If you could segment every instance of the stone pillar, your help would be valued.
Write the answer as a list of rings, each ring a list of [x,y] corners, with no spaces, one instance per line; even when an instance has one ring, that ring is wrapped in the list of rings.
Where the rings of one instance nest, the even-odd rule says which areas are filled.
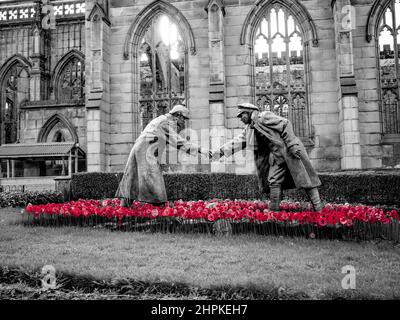
[[[358,93],[354,73],[353,50],[353,41],[352,30],[355,29],[355,11],[351,4],[350,0],[338,0],[333,3],[333,9],[335,25],[335,39],[337,56],[338,72],[339,81],[340,85],[338,98],[339,114],[339,121],[341,148],[341,170],[362,169],[360,142]]]
[[[54,179],[55,183],[55,190],[61,192],[63,195],[64,201],[70,201],[71,199],[71,186],[70,181],[71,183],[71,178],[69,177],[58,177]]]
[[[15,160],[11,160],[11,178],[15,178]]]
[[[68,176],[72,176],[72,152],[70,151],[68,159]]]
[[[44,29],[43,30],[42,21],[43,16],[42,13],[42,4],[40,0],[35,0],[35,11],[36,9],[35,22],[33,28],[33,40],[32,53],[30,57],[29,57],[32,63],[32,68],[30,76],[30,101],[37,101],[44,100],[48,99],[48,83],[49,75],[45,69],[46,54],[45,45],[48,35],[49,31]]]
[[[103,1],[86,1],[87,18],[86,25],[86,58],[87,62],[86,82],[88,90],[86,107],[87,111],[87,172],[107,171],[107,147],[109,143],[110,111],[109,69],[110,63],[109,45],[110,27],[110,22],[108,18],[108,8],[104,6]]]
[[[7,159],[7,178],[8,178],[12,177],[10,175],[10,161],[12,160]]]
[[[224,32],[223,27],[224,23],[225,9],[222,2],[217,0],[211,0],[206,9],[208,17],[210,69],[209,88],[210,123],[210,142],[211,150],[216,150],[224,143],[225,137],[225,72],[224,67],[225,63],[224,54]],[[225,172],[225,165],[220,162],[211,162],[211,172]]]

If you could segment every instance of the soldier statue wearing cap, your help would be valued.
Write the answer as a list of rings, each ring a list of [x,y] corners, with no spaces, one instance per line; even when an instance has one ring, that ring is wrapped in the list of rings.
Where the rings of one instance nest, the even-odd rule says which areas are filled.
[[[164,205],[167,201],[167,196],[164,181],[160,164],[158,159],[163,152],[167,144],[174,149],[180,149],[194,155],[200,153],[210,157],[210,152],[206,151],[182,138],[178,133],[185,128],[185,123],[189,116],[189,110],[185,107],[181,105],[176,105],[166,114],[153,119],[146,127],[136,141],[130,153],[124,172],[123,176],[115,196],[122,199],[122,206],[127,206],[134,200],[155,205]]]
[[[245,125],[246,125],[242,133],[213,153],[212,160],[216,160],[225,155],[227,157],[238,151],[243,149],[247,146],[254,146],[254,151],[258,177],[261,188],[267,195],[269,188],[271,202],[270,209],[274,211],[279,211],[279,207],[282,189],[304,188],[316,212],[322,210],[322,206],[317,187],[321,185],[320,180],[309,159],[303,144],[300,139],[295,136],[290,121],[269,111],[259,112],[259,108],[249,103],[238,104],[239,111],[238,116]]]

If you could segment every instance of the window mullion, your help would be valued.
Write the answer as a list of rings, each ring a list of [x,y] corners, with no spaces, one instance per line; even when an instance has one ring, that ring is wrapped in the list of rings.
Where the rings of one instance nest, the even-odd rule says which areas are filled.
[[[71,82],[72,94],[72,98],[75,99],[75,90],[74,88],[75,84],[76,79],[77,81],[78,67],[78,60],[76,59],[74,59],[74,65],[73,63],[74,68],[73,69],[74,71],[71,76],[72,81]]]
[[[83,87],[84,81],[84,74],[83,70],[84,62],[80,62],[80,70],[78,67],[78,72],[79,72],[78,76],[80,81],[80,98],[83,99],[84,95],[84,85]],[[100,80],[102,77],[102,75],[100,75]]]
[[[155,31],[154,29],[155,25],[153,21],[151,24],[151,45],[152,65],[152,77],[153,81],[152,100],[152,111],[155,109],[156,105],[156,97],[158,93],[157,90],[157,75],[156,58],[156,54],[155,35]]]
[[[399,73],[399,60],[398,62],[399,56],[397,38],[397,26],[395,10],[395,1],[393,0],[390,7],[391,7],[392,19],[392,31],[394,48],[393,49],[394,58],[396,74],[396,89],[395,87],[397,98],[397,105],[395,125],[395,133],[399,133],[399,123],[400,121],[398,109],[398,103],[400,94],[399,89],[399,84],[398,86],[400,76]]]
[[[72,101],[73,97],[73,75],[75,71],[76,64],[74,59],[72,59],[69,64],[70,68],[69,80],[70,92],[70,98]]]
[[[167,86],[168,106],[169,110],[171,110],[172,106],[172,100],[171,78],[172,74],[171,67],[172,60],[171,62],[171,24],[169,21],[168,30],[169,35],[168,38],[168,43],[169,41],[167,48]]]
[[[70,93],[69,99],[73,100],[73,91],[72,87],[73,79],[74,65],[74,61],[73,59],[69,61],[67,69],[68,67],[69,69],[69,76],[68,78]]]
[[[266,16],[266,19],[268,23],[268,41],[267,39],[269,54],[268,61],[269,59],[270,76],[270,95],[269,93],[270,99],[270,110],[273,111],[273,64],[272,49],[272,45],[271,26],[271,16],[270,11],[267,12],[268,18]]]
[[[397,36],[396,25],[395,8],[393,4],[392,4],[391,8],[392,14],[393,23],[392,27],[393,43],[394,47],[393,49],[395,66],[396,70],[396,75],[397,81],[399,78],[399,70],[398,55],[398,51]],[[398,90],[398,85],[397,88]]]
[[[292,99],[291,96],[290,75],[290,54],[289,49],[290,51],[289,45],[290,41],[289,37],[288,24],[288,18],[287,13],[288,12],[284,11],[285,32],[285,36],[286,54],[286,68],[287,87],[287,91],[288,111],[288,118],[292,121],[293,121],[292,116],[291,103]]]

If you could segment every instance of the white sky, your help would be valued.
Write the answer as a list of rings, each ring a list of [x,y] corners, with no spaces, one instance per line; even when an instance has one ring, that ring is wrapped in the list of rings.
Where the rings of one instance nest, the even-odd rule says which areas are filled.
[[[175,25],[171,24],[169,29],[169,22],[167,17],[163,17],[161,24],[164,28],[161,28],[163,41],[167,44],[171,41],[171,43],[176,42],[177,36],[177,30]],[[277,32],[277,25],[280,32],[284,34],[284,20],[283,11],[278,12],[278,23],[277,23],[275,14],[271,14],[271,33],[273,34]],[[379,42],[381,51],[383,50],[383,46],[388,44],[393,50],[393,39],[389,31],[386,28],[380,35]],[[274,40],[272,47],[272,51],[277,53],[279,58],[283,54],[281,53],[286,51],[286,46],[281,37],[277,36]],[[256,54],[261,58],[263,52],[268,54],[269,50],[266,41],[261,37],[256,40],[255,49]],[[299,36],[294,36],[290,44],[290,51],[296,51],[299,56],[302,49],[301,40]],[[395,0],[395,9],[397,24],[400,25],[400,0]],[[388,8],[385,14],[387,23],[391,26],[393,24],[391,11]],[[294,30],[294,22],[292,17],[289,17],[288,24],[289,34]],[[261,24],[261,31],[267,35],[268,33],[266,20],[263,20]],[[0,0],[0,3],[11,1],[9,0]],[[397,38],[400,44],[400,36],[398,33]]]
[[[285,29],[285,21],[284,14],[283,10],[279,10],[277,18],[276,12],[273,8],[270,15],[271,27],[271,36],[275,37],[272,44],[272,52],[277,54],[278,57],[282,57],[282,53],[286,52],[286,45],[283,38],[278,34],[278,32],[284,36],[286,32]],[[255,52],[258,57],[261,58],[263,53],[269,54],[269,48],[267,42],[264,37],[261,36],[256,39],[255,44]],[[289,49],[289,53],[296,50],[297,56],[300,56],[300,51],[304,49],[301,43],[301,38],[296,33],[290,38]],[[266,19],[263,19],[260,24],[260,32],[268,38],[268,24]],[[289,15],[287,26],[288,24],[288,35],[292,34],[296,28],[293,17]]]
[[[178,30],[176,24],[172,23],[168,17],[164,15],[160,17],[159,28],[163,42],[168,46],[170,46],[171,50],[170,55],[171,59],[178,59],[179,57],[178,46],[179,35]]]
[[[175,23],[171,22],[169,18],[165,15],[161,15],[158,22],[159,31],[161,35],[161,38],[165,45],[170,46],[170,58],[174,60],[179,59],[178,44],[180,38],[178,29]],[[146,54],[142,54],[141,61],[147,61],[148,59]],[[142,42],[145,40],[143,38]]]
[[[390,45],[390,47],[393,51],[394,44],[393,43],[393,38],[390,31],[386,28],[384,28],[380,34],[379,39],[380,50],[383,51],[383,46],[386,45]],[[400,25],[400,0],[396,0],[395,3],[395,17],[397,26],[394,26],[396,27]],[[393,28],[393,22],[392,13],[390,9],[387,9],[384,16],[385,16],[386,20],[386,24],[392,28]],[[398,32],[397,33],[397,40],[399,44],[400,42],[400,36]],[[383,20],[382,19],[380,26],[382,26],[383,22]]]

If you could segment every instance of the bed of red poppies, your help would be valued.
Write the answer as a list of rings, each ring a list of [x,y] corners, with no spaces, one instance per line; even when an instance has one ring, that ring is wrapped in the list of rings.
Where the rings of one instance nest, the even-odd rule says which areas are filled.
[[[200,225],[204,227],[195,230],[214,231],[218,229],[227,232],[241,232],[251,230],[277,234],[301,234],[301,229],[306,236],[319,234],[328,229],[340,234],[344,229],[349,234],[356,232],[359,237],[370,238],[383,237],[399,241],[399,213],[395,210],[384,210],[380,208],[362,205],[336,204],[326,204],[321,212],[314,212],[308,203],[302,204],[298,202],[282,202],[279,212],[269,211],[269,202],[255,201],[220,201],[216,200],[206,201],[177,201],[169,203],[163,207],[159,207],[148,204],[142,205],[138,202],[134,202],[130,208],[121,207],[119,199],[100,200],[82,200],[59,204],[27,205],[25,222],[29,224],[50,225],[58,225],[75,224],[87,226],[114,224],[115,228],[126,229],[136,229],[144,230],[158,225],[159,230],[178,230],[177,226],[185,226],[185,230],[190,226]],[[297,226],[299,230],[292,228]],[[333,233],[329,233],[334,237]]]
[[[203,219],[209,221],[215,221],[221,219],[230,219],[235,221],[258,222],[296,222],[301,224],[310,223],[323,227],[329,225],[334,226],[338,224],[352,226],[355,221],[373,223],[378,222],[384,224],[399,220],[399,214],[396,210],[386,211],[379,208],[361,205],[354,206],[347,204],[326,204],[321,212],[314,212],[298,202],[294,203],[282,202],[280,206],[280,212],[269,211],[269,203],[260,201],[221,201],[213,200],[208,202],[204,201],[193,201],[189,202],[177,201],[170,203],[163,207],[159,207],[148,204],[142,205],[138,202],[134,202],[130,208],[120,207],[120,199],[107,199],[102,201],[96,200],[82,200],[59,204],[33,205],[29,204],[26,208],[26,212],[37,218],[45,215],[68,217],[68,216],[89,218],[93,216],[122,219],[126,217],[136,217],[154,219],[158,217],[179,217],[185,219]]]

